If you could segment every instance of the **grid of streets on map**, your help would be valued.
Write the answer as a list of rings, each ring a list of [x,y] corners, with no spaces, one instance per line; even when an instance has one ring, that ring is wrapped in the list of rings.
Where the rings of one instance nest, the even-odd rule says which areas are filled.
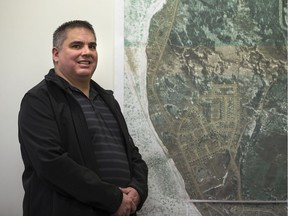
[[[191,200],[218,200],[219,203],[201,203],[195,204],[203,215],[286,215],[287,185],[287,26],[283,17],[287,8],[287,1],[278,1],[220,0],[216,1],[200,0],[167,0],[162,9],[152,17],[149,29],[149,36],[146,49],[147,57],[147,92],[149,116],[155,130],[183,178],[186,190]],[[252,203],[244,204],[250,201],[271,201],[271,204]],[[237,204],[221,203],[221,201],[241,201]],[[130,60],[128,63],[131,67],[138,64]]]

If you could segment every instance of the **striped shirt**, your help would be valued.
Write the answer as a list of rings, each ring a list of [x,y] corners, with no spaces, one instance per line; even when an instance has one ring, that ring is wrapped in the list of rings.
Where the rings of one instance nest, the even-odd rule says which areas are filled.
[[[123,187],[127,186],[130,181],[130,173],[127,156],[124,145],[124,141],[122,133],[119,127],[118,123],[109,108],[105,103],[101,97],[91,85],[90,90],[89,99],[80,91],[74,87],[70,86],[71,93],[79,103],[82,109],[86,119],[89,131],[91,138],[93,148],[96,159],[99,172],[98,174],[100,178],[104,181],[118,186]]]

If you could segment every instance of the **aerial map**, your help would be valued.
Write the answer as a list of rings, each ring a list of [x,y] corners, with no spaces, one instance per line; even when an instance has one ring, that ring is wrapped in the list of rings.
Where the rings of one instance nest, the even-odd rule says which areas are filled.
[[[125,28],[124,111],[132,136],[148,164],[150,194],[140,215],[227,216],[281,216],[287,215],[287,28],[288,14],[287,1],[281,0],[264,0],[258,1],[242,0],[161,0],[139,1],[125,0]]]

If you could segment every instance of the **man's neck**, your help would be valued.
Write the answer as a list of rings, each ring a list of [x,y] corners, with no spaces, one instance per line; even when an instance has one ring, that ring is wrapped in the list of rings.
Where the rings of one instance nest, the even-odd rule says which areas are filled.
[[[89,82],[86,86],[86,84],[84,85],[81,83],[77,84],[71,83],[69,84],[76,88],[80,90],[84,95],[86,95],[87,98],[89,98],[90,85]]]
[[[89,98],[90,84],[90,79],[85,80],[81,80],[69,79],[69,78],[64,76],[63,74],[58,72],[58,74],[56,70],[55,69],[56,75],[58,75],[59,76],[65,80],[72,86],[78,89]]]

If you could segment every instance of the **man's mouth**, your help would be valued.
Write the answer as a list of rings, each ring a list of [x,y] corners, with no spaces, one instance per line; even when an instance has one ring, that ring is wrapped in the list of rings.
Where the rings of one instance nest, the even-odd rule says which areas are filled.
[[[79,64],[86,65],[90,65],[91,63],[91,61],[85,60],[81,60],[83,61],[78,61]]]

